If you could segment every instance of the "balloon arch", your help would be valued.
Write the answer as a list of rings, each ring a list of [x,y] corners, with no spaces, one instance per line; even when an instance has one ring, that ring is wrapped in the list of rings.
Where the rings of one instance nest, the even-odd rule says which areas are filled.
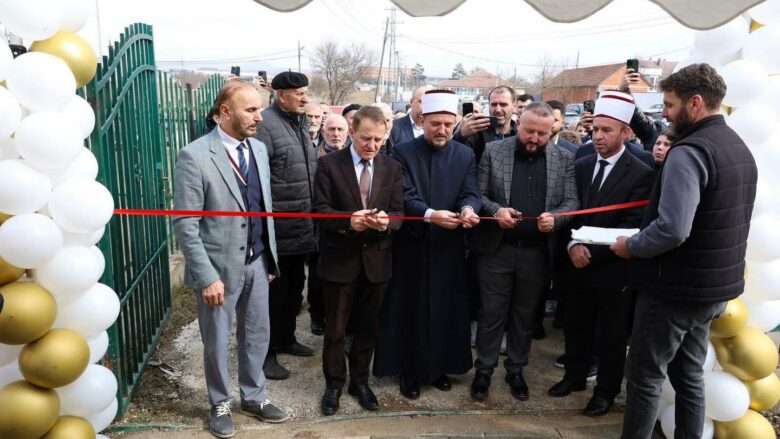
[[[96,245],[113,213],[112,195],[96,180],[98,164],[84,142],[95,126],[94,109],[74,92],[94,77],[97,57],[78,33],[92,10],[88,0],[40,0],[5,2],[0,7],[0,22],[11,32],[30,42],[29,52],[14,59],[8,45],[0,43],[0,292],[6,300],[0,319],[0,437],[33,438],[94,438],[111,423],[117,411],[117,383],[112,371],[98,364],[109,346],[106,330],[117,318],[120,305],[115,292],[99,282],[106,263]],[[780,149],[772,141],[779,138],[780,76],[780,0],[724,2],[699,14],[701,1],[654,0],[688,27],[713,29],[696,33],[693,53],[677,67],[704,61],[716,67],[728,85],[724,111],[729,125],[746,141],[758,162],[760,179],[748,247],[745,295],[729,303],[725,315],[713,323],[707,359],[704,366],[707,423],[704,437],[765,439],[776,438],[771,424],[757,412],[772,408],[780,399],[780,382],[775,372],[778,362],[778,348],[765,333],[780,325],[780,247],[774,239],[780,229],[780,171]],[[525,0],[547,17],[561,22],[582,19],[608,4],[610,0]],[[392,0],[412,15],[441,15],[460,5],[464,0],[437,0],[424,2]],[[663,394],[664,405],[658,414],[665,436],[674,437],[674,390],[667,381]],[[311,0],[255,0],[278,10],[295,10]],[[558,8],[563,2],[571,8]]]

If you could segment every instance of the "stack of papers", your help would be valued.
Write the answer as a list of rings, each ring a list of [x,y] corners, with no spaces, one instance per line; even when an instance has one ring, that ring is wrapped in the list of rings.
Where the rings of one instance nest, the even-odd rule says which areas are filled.
[[[625,236],[629,237],[639,232],[639,228],[631,229],[607,228],[584,226],[579,229],[572,230],[572,239],[585,244],[608,245],[614,244],[619,236]]]

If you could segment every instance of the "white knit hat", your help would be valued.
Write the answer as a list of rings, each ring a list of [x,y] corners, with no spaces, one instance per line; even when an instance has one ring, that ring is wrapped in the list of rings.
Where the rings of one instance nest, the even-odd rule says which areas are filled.
[[[629,124],[634,114],[635,104],[633,97],[629,94],[617,91],[603,91],[600,95],[595,104],[594,117],[604,116]]]
[[[422,114],[444,113],[448,113],[453,115],[457,115],[458,97],[453,90],[428,90],[422,97]]]

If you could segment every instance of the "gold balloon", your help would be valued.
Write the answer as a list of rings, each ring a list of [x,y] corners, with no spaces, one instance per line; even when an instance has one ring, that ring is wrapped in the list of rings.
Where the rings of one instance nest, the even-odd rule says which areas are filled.
[[[777,439],[773,428],[769,421],[760,414],[752,410],[748,410],[746,414],[742,417],[732,422],[724,422],[714,421],[714,426],[715,436],[719,439]]]
[[[724,370],[743,381],[754,381],[767,377],[778,366],[778,350],[771,338],[756,328],[747,327],[740,330],[735,337],[713,341],[718,361]]]
[[[55,424],[59,415],[60,403],[57,393],[53,390],[40,388],[25,381],[17,381],[7,385],[0,390],[0,402],[2,402],[2,410],[0,410],[0,438],[28,439],[39,438],[52,428]]]
[[[735,299],[728,302],[726,308],[720,317],[712,321],[710,328],[710,336],[716,338],[727,338],[734,337],[740,329],[746,326],[748,319],[748,312],[746,307],[740,299]]]
[[[83,418],[72,416],[61,416],[56,423],[41,439],[94,439],[96,435],[94,428],[89,421]]]
[[[73,382],[82,374],[89,364],[90,352],[87,342],[79,333],[68,329],[52,329],[47,334],[35,341],[26,345],[22,350],[19,356],[19,364],[21,373],[28,382],[38,386],[51,389],[64,386]]]
[[[57,304],[50,292],[39,285],[32,282],[17,282],[0,287],[0,292],[4,297],[4,306],[0,316],[0,343],[16,345],[29,343],[41,337],[52,328],[57,312]]]
[[[756,21],[751,19],[750,28],[750,33],[751,33],[763,27],[764,27],[764,25]]]
[[[96,55],[93,49],[83,38],[72,32],[60,31],[48,39],[34,42],[29,50],[32,52],[38,52],[47,53],[61,58],[68,66],[73,73],[79,88],[89,83],[96,73],[97,59]]]
[[[750,395],[750,409],[757,411],[765,411],[775,406],[780,399],[780,380],[775,373],[771,373],[765,378],[753,381],[745,382],[744,383],[748,390]]]
[[[0,258],[0,286],[8,284],[17,280],[25,273],[25,270],[14,266],[10,264],[1,257]]]
[[[4,223],[7,219],[11,218],[12,215],[5,214],[1,212],[0,213],[0,224]]]

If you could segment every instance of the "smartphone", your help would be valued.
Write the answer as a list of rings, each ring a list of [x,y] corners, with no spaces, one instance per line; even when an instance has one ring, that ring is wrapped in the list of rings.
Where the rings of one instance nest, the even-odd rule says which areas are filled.
[[[240,77],[240,66],[232,66],[231,69],[231,74],[237,76],[235,77]]]
[[[593,100],[585,100],[583,103],[583,112],[587,112],[591,114],[593,114],[593,113],[595,109],[595,101]]]
[[[463,116],[465,116],[474,112],[474,107],[472,102],[464,102],[462,105],[462,110]]]
[[[267,83],[267,72],[265,71],[258,71],[258,76],[263,79],[263,81]]]
[[[628,59],[626,62],[626,68],[629,69],[633,69],[634,72],[639,73],[639,60],[637,59]]]
[[[494,116],[489,116],[490,122],[490,127],[495,128],[499,127],[498,122],[498,118]]]

